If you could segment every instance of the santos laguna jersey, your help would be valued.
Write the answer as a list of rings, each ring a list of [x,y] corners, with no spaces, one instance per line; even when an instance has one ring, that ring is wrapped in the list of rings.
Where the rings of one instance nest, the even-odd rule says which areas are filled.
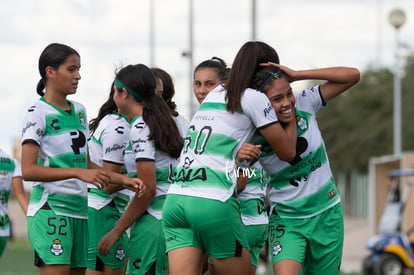
[[[130,163],[127,166],[129,176],[137,172],[135,162],[140,160],[145,161],[147,160],[154,161],[156,176],[156,193],[153,200],[147,209],[148,213],[152,215],[159,220],[162,218],[162,207],[169,187],[173,180],[172,177],[173,172],[178,162],[178,159],[173,158],[167,154],[156,149],[153,141],[149,139],[150,130],[148,126],[144,121],[142,117],[138,117],[133,123],[131,129],[131,144],[132,154],[127,154],[128,158],[125,160]],[[129,160],[131,156],[134,156],[133,161]],[[132,166],[130,162],[134,162]]]
[[[70,105],[70,111],[63,110],[46,101],[42,96],[27,111],[22,132],[22,144],[29,142],[36,142],[39,146],[38,164],[46,167],[57,168],[79,168],[86,169],[88,165],[87,156],[87,147],[88,127],[86,113],[84,106],[76,102],[68,101]],[[33,187],[30,196],[30,200],[27,215],[32,216],[47,202],[52,210],[58,215],[87,219],[87,187],[86,183],[76,178],[65,179],[65,180],[45,182],[33,182]]]
[[[12,186],[11,185],[14,177],[21,177],[21,170],[20,166],[16,160],[0,149],[0,237],[9,236],[10,234],[10,225],[8,215],[8,203]]]
[[[170,187],[169,193],[186,195],[226,201],[233,195],[237,179],[237,169],[235,169],[235,156],[242,143],[250,139],[257,128],[264,127],[278,121],[269,100],[264,94],[252,89],[246,89],[243,94],[241,100],[242,112],[229,113],[226,109],[225,92],[223,86],[219,86],[209,93],[190,122],[175,177],[176,182]]]
[[[277,212],[281,217],[290,218],[302,218],[311,217],[324,211],[340,202],[340,198],[330,167],[324,142],[317,124],[315,114],[323,104],[318,85],[296,95],[296,113],[297,133],[298,137],[297,142],[297,157],[290,163],[279,160],[267,144],[262,149],[262,155],[260,158],[260,162],[271,178],[270,179],[271,188],[270,193],[270,199]]]
[[[92,162],[102,167],[104,161],[115,164],[124,165],[124,153],[130,137],[130,125],[126,117],[119,114],[108,114],[100,121],[89,142],[89,155]],[[114,198],[116,202],[121,202],[115,204],[120,212],[123,212],[129,200],[129,190],[124,189],[115,193],[109,195],[104,191],[98,190],[93,184],[88,184],[88,188],[93,191],[88,193],[88,206],[98,210],[110,203]]]

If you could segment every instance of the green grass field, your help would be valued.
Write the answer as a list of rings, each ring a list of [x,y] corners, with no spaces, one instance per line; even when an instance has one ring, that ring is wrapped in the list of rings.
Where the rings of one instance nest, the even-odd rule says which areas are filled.
[[[38,274],[38,270],[33,263],[33,252],[30,245],[28,241],[24,239],[17,239],[12,243],[8,242],[8,243],[4,252],[0,259],[0,273],[3,275],[33,275]]]
[[[30,245],[28,241],[24,239],[17,239],[12,243],[9,242],[0,260],[0,275],[34,275],[38,274],[38,270],[33,263],[33,252]],[[271,268],[268,268],[268,271],[266,275],[273,275]],[[357,274],[348,274],[350,273],[344,274],[341,273],[341,275],[359,275]]]

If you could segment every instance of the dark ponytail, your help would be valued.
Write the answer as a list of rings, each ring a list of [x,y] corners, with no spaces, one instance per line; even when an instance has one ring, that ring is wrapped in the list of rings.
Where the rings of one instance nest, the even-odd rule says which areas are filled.
[[[45,85],[45,81],[42,77],[38,82],[36,89],[37,90],[37,94],[41,96],[44,96]]]
[[[183,140],[168,107],[162,98],[155,95],[155,88],[156,86],[155,77],[151,70],[146,66],[142,64],[135,65],[129,65],[121,69],[117,74],[115,80],[120,82],[127,87],[127,92],[134,97],[135,100],[142,103],[144,107],[143,114],[143,119],[150,129],[149,139],[153,141],[156,148],[161,151],[166,153],[172,157],[176,158],[180,155],[183,144]]]
[[[180,155],[183,145],[183,139],[180,134],[179,130],[175,122],[170,113],[170,111],[163,99],[157,96],[155,96],[143,101],[144,106],[143,115],[143,119],[149,127],[150,131],[149,139],[154,141],[155,147],[161,151],[168,153],[171,157],[178,158]]]

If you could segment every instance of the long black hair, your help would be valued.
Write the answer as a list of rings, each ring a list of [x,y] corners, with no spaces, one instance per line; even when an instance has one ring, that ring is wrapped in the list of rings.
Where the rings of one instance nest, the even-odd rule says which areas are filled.
[[[237,54],[232,65],[232,69],[230,71],[228,80],[226,86],[227,93],[226,94],[227,110],[231,112],[241,111],[241,96],[246,88],[251,87],[253,78],[256,72],[261,69],[260,63],[270,62],[279,63],[279,57],[275,49],[263,42],[257,41],[248,41],[240,49]]]
[[[47,80],[46,75],[46,68],[49,66],[58,71],[59,66],[65,63],[68,57],[74,54],[80,56],[78,52],[69,46],[63,44],[57,43],[51,43],[43,50],[39,58],[38,67],[41,78],[38,82],[36,90],[40,96],[44,96],[44,88],[45,90]]]
[[[172,157],[176,158],[180,155],[183,144],[183,139],[174,120],[171,115],[168,107],[163,99],[155,94],[155,90],[156,84],[155,77],[150,68],[142,64],[138,64],[136,65],[129,65],[123,68],[116,74],[115,81],[115,86],[120,82],[125,86],[128,93],[137,101],[143,103],[143,119],[150,129],[149,140],[153,140],[155,147],[159,150],[166,153]]]
[[[164,70],[160,68],[151,68],[151,69],[155,76],[159,78],[163,84],[163,90],[161,96],[164,100],[169,108],[172,115],[172,116],[177,117],[179,114],[177,110],[177,106],[175,102],[172,100],[175,94],[175,90],[173,80],[170,74]]]

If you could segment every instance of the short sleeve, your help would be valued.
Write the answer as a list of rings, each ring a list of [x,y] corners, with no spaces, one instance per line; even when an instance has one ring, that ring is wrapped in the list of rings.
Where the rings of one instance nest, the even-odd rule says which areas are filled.
[[[153,141],[148,138],[150,133],[149,132],[149,127],[145,123],[141,117],[134,124],[131,129],[131,142],[134,155],[136,161],[141,160],[155,160],[155,147]]]
[[[278,120],[271,103],[265,94],[255,90],[247,88],[244,92],[241,102],[243,112],[248,116],[249,116],[256,128],[262,128],[274,123],[278,122]]]
[[[42,111],[39,109],[37,105],[31,105],[33,106],[29,107],[27,111],[23,122],[22,137],[22,143],[23,143],[30,140],[36,141],[35,142],[40,145],[42,136],[44,135],[45,131],[45,118]]]
[[[320,91],[320,85],[316,85],[318,86],[311,87],[304,90],[296,95],[296,104],[295,102],[296,107],[300,109],[308,112],[314,114],[319,111],[320,108],[325,105],[324,102],[325,102],[322,97]]]

